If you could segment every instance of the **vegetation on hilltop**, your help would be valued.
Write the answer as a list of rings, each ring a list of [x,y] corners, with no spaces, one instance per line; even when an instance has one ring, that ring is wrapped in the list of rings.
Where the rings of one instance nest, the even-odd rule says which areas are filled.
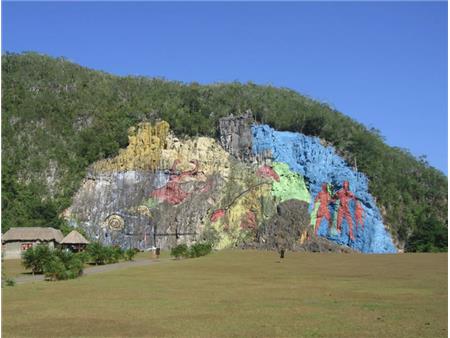
[[[375,197],[394,236],[411,251],[434,251],[447,250],[447,177],[432,167],[423,159],[417,159],[406,150],[386,145],[379,131],[367,128],[326,105],[284,88],[236,83],[207,85],[187,84],[155,78],[137,77],[119,77],[85,68],[61,58],[53,58],[34,53],[6,54],[2,56],[2,143],[2,232],[13,226],[44,226],[63,227],[59,214],[68,206],[90,163],[117,154],[118,150],[127,145],[127,129],[141,121],[152,121],[158,118],[168,121],[173,131],[180,135],[201,135],[216,136],[218,119],[231,113],[238,114],[251,109],[258,121],[270,124],[276,129],[296,131],[319,137],[334,145],[350,164],[357,163],[358,169],[369,177],[371,192]]]

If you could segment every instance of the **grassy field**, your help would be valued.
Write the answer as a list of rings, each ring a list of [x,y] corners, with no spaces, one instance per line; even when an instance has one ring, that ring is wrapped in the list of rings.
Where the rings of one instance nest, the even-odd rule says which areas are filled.
[[[22,264],[21,259],[11,259],[2,261],[2,271],[6,277],[13,278],[25,275],[31,274],[31,270],[26,270]],[[155,257],[149,252],[140,252],[135,256],[134,260],[152,259]],[[167,251],[161,251],[160,259],[170,258],[170,253]],[[92,266],[92,264],[85,264],[86,267]]]
[[[447,337],[447,254],[360,255],[356,254],[312,254],[288,253],[284,262],[279,263],[275,253],[251,251],[223,251],[201,258],[178,261],[164,260],[157,264],[84,277],[75,280],[59,282],[38,282],[3,289],[2,306],[2,332],[5,337],[64,337],[69,336],[92,337],[146,337],[153,336],[190,337]]]
[[[4,276],[12,278],[31,273],[31,270],[26,270],[22,264],[20,259],[9,259],[11,260],[6,260],[2,261],[2,272],[6,275]]]

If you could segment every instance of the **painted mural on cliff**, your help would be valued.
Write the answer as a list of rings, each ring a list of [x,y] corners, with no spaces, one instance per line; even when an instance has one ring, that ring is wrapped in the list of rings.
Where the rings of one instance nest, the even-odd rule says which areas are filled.
[[[178,138],[170,132],[169,126],[164,120],[155,124],[143,123],[129,130],[129,145],[114,158],[98,161],[91,166],[88,176],[75,196],[72,205],[64,214],[72,225],[83,227],[90,236],[106,243],[144,249],[151,246],[171,247],[178,243],[205,239],[213,241],[218,249],[244,244],[264,247],[264,243],[270,243],[270,222],[277,213],[277,205],[296,205],[289,200],[308,202],[311,219],[298,240],[299,246],[311,241],[317,243],[332,243],[326,246],[329,251],[343,245],[358,251],[383,253],[396,251],[389,234],[384,228],[381,217],[373,199],[368,192],[366,176],[352,170],[331,148],[323,147],[317,139],[296,133],[276,131],[266,125],[252,125],[252,120],[246,116],[221,119],[219,140],[206,137]]]
[[[318,235],[365,253],[392,253],[397,251],[393,243],[391,236],[384,226],[381,215],[372,197],[368,191],[368,181],[365,175],[355,171],[340,157],[336,154],[333,148],[323,146],[318,138],[305,136],[299,133],[277,131],[267,125],[253,125],[252,129],[253,141],[253,153],[258,154],[268,154],[275,161],[287,164],[290,170],[303,176],[308,181],[308,188],[311,195],[310,206],[312,225]],[[331,192],[327,192],[330,186]]]

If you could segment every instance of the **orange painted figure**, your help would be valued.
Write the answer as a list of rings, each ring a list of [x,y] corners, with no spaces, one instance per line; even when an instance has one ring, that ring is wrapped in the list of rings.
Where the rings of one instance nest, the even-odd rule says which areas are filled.
[[[354,240],[353,229],[353,223],[349,207],[349,202],[352,198],[356,203],[356,198],[353,193],[349,189],[349,182],[344,180],[342,189],[335,193],[333,200],[339,200],[339,209],[337,219],[337,229],[340,233],[341,229],[342,219],[345,218],[349,226],[349,235],[351,240]]]
[[[315,203],[319,201],[320,205],[318,209],[316,217],[315,230],[315,234],[317,237],[317,233],[321,223],[323,216],[327,219],[328,223],[330,223],[331,218],[330,213],[328,207],[329,202],[332,200],[328,191],[327,184],[325,183],[323,184],[322,185],[322,189],[319,193],[315,199]]]
[[[359,224],[363,227],[361,228],[364,229],[364,210],[360,202],[356,202],[355,209],[356,229],[358,228],[358,224]]]

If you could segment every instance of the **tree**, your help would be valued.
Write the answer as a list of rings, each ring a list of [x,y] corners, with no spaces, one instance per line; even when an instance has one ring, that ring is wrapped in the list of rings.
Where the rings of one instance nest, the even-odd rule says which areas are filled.
[[[25,251],[22,255],[22,263],[26,269],[31,269],[33,274],[38,273],[42,273],[44,270],[44,266],[54,258],[54,252],[47,245],[43,244],[38,245],[30,248]]]

